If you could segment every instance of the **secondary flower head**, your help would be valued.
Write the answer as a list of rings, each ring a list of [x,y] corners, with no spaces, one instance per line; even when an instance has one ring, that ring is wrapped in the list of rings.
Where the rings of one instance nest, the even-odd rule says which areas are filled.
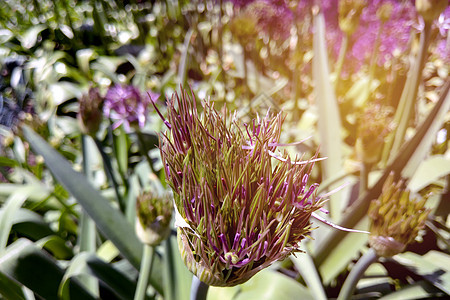
[[[137,199],[136,212],[137,210],[137,217],[135,226],[138,237],[140,238],[142,242],[153,246],[158,244],[162,241],[167,238],[171,230],[170,225],[173,209],[173,202],[171,198],[168,194],[160,196],[148,191],[140,194]]]
[[[101,96],[99,92],[98,88],[90,88],[87,94],[83,95],[79,102],[79,106],[80,104],[78,118],[83,132],[90,135],[95,135],[99,128],[102,118],[102,108],[104,100]]]
[[[410,191],[403,188],[404,183],[402,180],[396,183],[393,180],[393,174],[390,174],[383,187],[380,197],[376,200],[372,200],[369,210],[369,216],[372,222],[370,232],[369,243],[379,256],[389,257],[402,252],[406,247],[410,243],[417,237],[419,231],[424,227],[426,219],[430,211],[424,207],[427,198],[422,198],[419,202],[415,199],[411,198]]]
[[[105,115],[112,119],[114,121],[113,126],[113,130],[123,124],[126,131],[129,132],[131,128],[137,126],[141,128],[144,126],[147,119],[148,111],[148,107],[152,99],[146,95],[142,95],[137,87],[130,85],[115,85],[110,87],[105,97],[104,110]],[[151,98],[160,96],[156,94],[153,94]]]
[[[356,142],[356,150],[359,159],[363,162],[372,164],[378,162],[387,136],[392,131],[392,111],[386,106],[370,103],[360,116],[360,123],[357,130],[357,134],[358,138]]]
[[[312,230],[310,219],[313,212],[321,208],[323,204],[322,198],[315,195],[316,183],[309,185],[309,178],[315,159],[307,161],[292,160],[286,153],[279,154],[277,149],[283,121],[281,114],[275,116],[267,115],[242,126],[234,116],[231,120],[217,112],[209,102],[203,102],[203,113],[199,117],[194,96],[182,91],[181,97],[176,94],[168,102],[168,118],[165,122],[170,132],[161,135],[160,149],[167,180],[174,192],[174,202],[179,213],[177,222],[179,247],[183,259],[189,270],[205,283],[215,286],[232,286],[245,282],[259,271],[294,252],[300,251],[299,244]]]

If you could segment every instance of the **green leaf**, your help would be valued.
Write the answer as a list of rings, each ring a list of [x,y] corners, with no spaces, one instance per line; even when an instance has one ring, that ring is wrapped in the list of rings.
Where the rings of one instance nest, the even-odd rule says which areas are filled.
[[[13,219],[12,228],[15,231],[28,238],[32,240],[38,240],[55,233],[50,229],[49,225],[45,222],[42,216],[28,209],[20,208],[16,213]]]
[[[31,26],[22,36],[20,39],[22,45],[25,49],[29,49],[35,46],[38,36],[43,30],[47,28],[47,26],[42,24],[38,24],[38,25]]]
[[[73,253],[71,249],[67,245],[67,241],[58,236],[54,235],[52,235],[44,238],[36,242],[36,246],[37,245],[43,248],[44,248],[53,254],[54,257],[58,259],[67,259],[73,256]]]
[[[0,236],[0,255],[6,247],[8,239],[11,229],[13,222],[14,217],[16,213],[20,208],[27,198],[29,194],[25,193],[19,191],[14,193],[9,196],[7,200],[5,205],[1,208],[0,213],[0,229],[1,227]]]
[[[311,299],[315,299],[308,289],[293,279],[275,271],[270,269],[266,269],[258,273],[247,282],[241,285],[229,288],[211,287],[209,289],[207,299],[210,300],[246,300],[250,299],[267,300],[277,299],[282,300],[296,300],[300,299],[304,300]]]
[[[5,299],[9,299],[24,300],[26,299],[23,292],[21,287],[18,283],[7,276],[2,272],[0,272],[0,295]]]
[[[117,295],[122,299],[132,299],[136,288],[136,283],[123,273],[116,268],[110,264],[106,263],[93,255],[86,256],[86,264],[90,274],[96,277],[106,285]],[[158,285],[154,285],[155,290],[160,288]],[[162,266],[158,265],[155,267],[159,268]]]
[[[421,141],[417,146],[415,150],[407,164],[402,172],[402,176],[406,178],[411,178],[419,166],[426,157],[433,143],[434,143],[437,132],[441,129],[442,124],[444,124],[448,111],[450,111],[450,96],[449,89],[450,83],[446,82],[448,83],[442,91],[441,100],[441,108],[434,114],[434,118],[428,123],[425,122],[428,126],[426,135],[424,135]]]
[[[35,152],[43,156],[46,164],[53,174],[77,200],[91,218],[95,221],[98,228],[106,237],[112,241],[124,256],[137,268],[139,268],[142,251],[142,245],[138,239],[131,224],[127,222],[123,215],[111,206],[111,204],[96,190],[92,186],[81,173],[75,172],[69,162],[62,157],[57,151],[52,148],[39,136],[26,126],[23,127],[24,136],[33,148]]]
[[[61,299],[70,299],[70,291],[69,286],[71,278],[82,274],[86,272],[86,266],[85,259],[90,254],[83,252],[73,258],[70,263],[62,279],[58,289],[58,297]]]
[[[320,146],[321,154],[328,158],[320,164],[323,169],[325,179],[330,178],[341,171],[343,166],[341,136],[342,132],[339,111],[333,87],[330,82],[330,75],[325,37],[325,22],[323,14],[320,13],[314,16],[314,26],[315,32],[313,38],[313,48],[314,52],[313,63],[313,75],[315,99],[319,113],[318,123],[318,127],[320,139]],[[336,222],[340,220],[342,210],[346,207],[347,203],[342,197],[340,191],[330,196],[330,212],[332,217]],[[338,186],[331,185],[331,190]]]
[[[450,174],[450,159],[442,155],[435,155],[421,162],[417,170],[414,174],[411,180],[408,185],[408,188],[413,192],[417,192],[442,177]]]
[[[0,258],[0,273],[3,273],[10,278],[22,284],[44,299],[49,300],[58,300],[57,294],[59,285],[64,275],[64,271],[52,257],[28,240],[24,239],[19,239],[8,247],[5,252]],[[81,286],[77,280],[72,279],[70,283],[70,299],[96,299],[91,295]]]
[[[450,256],[444,253],[435,251],[431,251],[422,256],[411,252],[402,253],[395,256],[392,258],[396,261],[422,277],[431,284],[450,295],[450,272],[449,270]]]
[[[443,111],[448,111],[448,107],[450,100],[448,96],[448,92],[450,87],[450,83],[447,83],[443,90],[440,98],[425,120],[418,129],[416,133],[400,150],[397,156],[385,169],[382,175],[373,187],[362,195],[348,208],[343,216],[342,221],[339,225],[346,228],[353,228],[367,213],[371,200],[378,198],[381,192],[383,184],[391,172],[394,172],[397,181],[399,175],[405,167],[416,150],[420,148],[421,143],[425,140],[424,137],[428,135],[435,119]],[[334,249],[347,234],[347,232],[335,230],[318,244],[315,256],[315,263],[320,266],[327,257],[330,249]]]
[[[379,298],[379,300],[402,300],[409,299],[407,300],[422,299],[431,299],[430,296],[431,296],[429,292],[431,286],[427,282],[421,281],[410,285],[409,285],[399,290],[389,294],[383,297]]]
[[[319,268],[322,278],[324,284],[327,285],[348,266],[351,261],[358,258],[362,249],[368,240],[369,234],[353,233],[347,235],[341,240],[337,246],[332,249],[329,249],[328,254],[326,258]],[[367,230],[369,222],[368,218],[364,218],[356,227],[356,229]]]
[[[326,293],[325,293],[322,282],[312,259],[308,252],[300,253],[295,256],[290,256],[291,261],[293,262],[296,268],[306,283],[308,288],[311,292],[315,299],[319,300],[322,299],[327,299]]]
[[[0,29],[0,44],[3,44],[9,41],[14,36],[13,32],[7,29]]]

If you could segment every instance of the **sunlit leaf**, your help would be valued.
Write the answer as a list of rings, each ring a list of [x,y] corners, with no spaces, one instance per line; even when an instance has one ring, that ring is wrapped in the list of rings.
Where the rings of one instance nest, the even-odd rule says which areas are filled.
[[[328,158],[321,164],[326,179],[332,177],[341,171],[343,166],[342,155],[341,134],[342,134],[339,110],[333,88],[330,82],[330,75],[325,37],[325,22],[323,14],[320,13],[314,16],[314,25],[315,31],[313,37],[313,47],[314,51],[313,64],[313,75],[315,99],[319,113],[318,122],[318,127],[320,139],[320,145],[321,155]],[[331,215],[334,221],[340,220],[342,210],[347,204],[339,192],[331,195],[329,203]],[[331,189],[337,187],[333,185]]]
[[[49,300],[57,300],[58,288],[64,274],[64,270],[58,265],[57,261],[31,242],[25,239],[19,239],[8,247],[3,255],[0,256],[0,272],[29,288],[35,293],[44,299]],[[70,287],[70,299],[95,299],[79,283],[77,280],[71,280]]]

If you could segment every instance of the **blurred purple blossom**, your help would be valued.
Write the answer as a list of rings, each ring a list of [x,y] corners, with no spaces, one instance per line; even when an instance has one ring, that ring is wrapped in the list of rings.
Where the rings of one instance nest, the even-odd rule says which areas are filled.
[[[448,34],[450,27],[450,6],[445,9],[445,10],[439,17],[435,24],[439,30],[439,34],[436,51],[444,62],[447,64],[450,64],[450,38]]]
[[[293,14],[284,0],[257,0],[246,6],[246,10],[252,15],[254,16],[257,21],[258,26],[261,31],[266,33],[272,38],[276,40],[281,39],[285,39],[289,37],[291,28],[293,23]]]
[[[160,95],[149,91],[148,94],[142,94],[137,87],[130,85],[117,85],[110,87],[105,97],[105,101],[103,110],[105,115],[113,120],[113,130],[123,124],[125,131],[129,132],[132,127],[137,125],[141,128],[144,126],[147,119],[150,101],[155,101]]]
[[[363,10],[358,28],[355,33],[351,36],[350,43],[350,47],[346,57],[347,62],[346,67],[356,71],[364,64],[368,64],[373,53],[378,34],[381,26],[383,26],[380,37],[380,44],[378,51],[377,63],[381,65],[392,59],[395,51],[405,52],[408,48],[411,35],[411,31],[417,23],[417,16],[414,4],[409,1],[405,1],[401,2],[393,0],[375,0],[369,2],[367,7]],[[323,8],[327,25],[327,40],[335,55],[338,55],[342,40],[343,34],[339,28],[338,22],[337,5],[338,1],[330,1]],[[389,20],[383,25],[377,15],[377,11],[384,3],[390,3],[393,9]]]

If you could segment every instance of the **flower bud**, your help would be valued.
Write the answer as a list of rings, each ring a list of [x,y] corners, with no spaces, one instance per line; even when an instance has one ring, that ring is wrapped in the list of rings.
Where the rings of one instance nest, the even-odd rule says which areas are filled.
[[[340,0],[338,5],[339,21],[339,26],[341,30],[345,33],[349,35],[353,34],[356,30],[359,24],[360,16],[363,10],[367,5],[366,0]]]
[[[103,99],[100,95],[98,88],[90,88],[88,94],[83,95],[79,101],[79,108],[78,119],[83,133],[94,136],[98,130],[102,119],[102,113]]]
[[[157,245],[167,238],[171,230],[170,222],[172,217],[173,208],[173,204],[170,196],[167,194],[161,197],[151,192],[144,192],[137,197],[137,207],[136,232],[141,241],[146,244],[153,246]]]
[[[424,199],[417,201],[410,197],[410,192],[402,187],[405,182],[401,181],[393,183],[393,175],[391,172],[384,185],[380,197],[376,200],[372,200],[369,210],[369,217],[371,220],[371,235],[369,238],[369,243],[379,256],[388,257],[395,255],[404,251],[407,245],[415,240],[420,230],[424,227],[426,219],[430,211],[424,207],[425,203]]]

